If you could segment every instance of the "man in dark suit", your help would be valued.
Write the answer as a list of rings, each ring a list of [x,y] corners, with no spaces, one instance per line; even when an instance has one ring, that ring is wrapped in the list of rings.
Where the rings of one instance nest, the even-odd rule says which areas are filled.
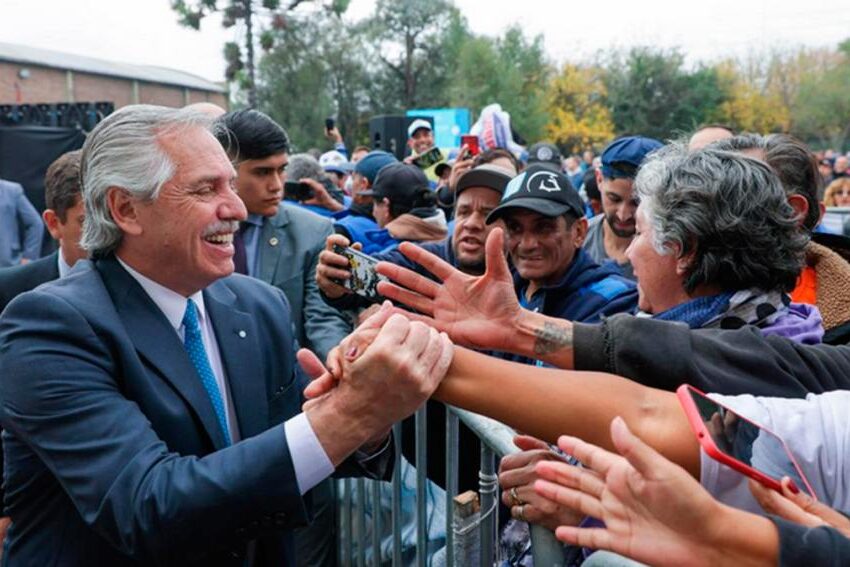
[[[321,296],[315,278],[319,253],[324,249],[326,237],[334,232],[331,221],[295,205],[281,205],[288,161],[289,139],[284,129],[264,113],[248,109],[228,113],[218,118],[216,135],[237,171],[236,186],[238,195],[245,205],[249,216],[241,228],[235,246],[244,246],[245,264],[240,266],[237,252],[236,271],[258,278],[282,290],[287,296],[299,343],[312,350],[323,360],[330,349],[337,345],[350,331],[350,325],[340,312],[326,303]]]
[[[392,423],[415,410],[436,387],[451,361],[451,344],[427,327],[395,315],[383,325],[368,352],[344,365],[336,388],[299,409],[304,376],[296,361],[287,301],[283,293],[259,281],[232,274],[233,234],[247,212],[232,187],[235,172],[210,130],[207,118],[195,112],[148,106],[128,106],[107,117],[88,137],[82,156],[83,195],[87,212],[82,244],[94,259],[64,277],[14,299],[0,317],[0,415],[6,441],[6,507],[13,521],[7,538],[5,564],[14,565],[292,565],[294,549],[288,529],[308,521],[309,511],[302,495],[339,466],[345,472],[382,474],[390,453],[387,434]],[[324,371],[314,355],[302,350],[298,358],[314,378]]]
[[[84,207],[80,192],[79,170],[81,150],[76,150],[62,155],[49,166],[45,178],[45,199],[46,207],[42,217],[51,235],[58,242],[58,250],[52,254],[21,266],[0,269],[0,313],[15,296],[66,274],[78,260],[86,257],[86,253],[79,245],[84,215]]]

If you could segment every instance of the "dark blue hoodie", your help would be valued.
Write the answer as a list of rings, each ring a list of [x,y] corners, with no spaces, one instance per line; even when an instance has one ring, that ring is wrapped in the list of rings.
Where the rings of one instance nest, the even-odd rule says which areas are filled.
[[[590,323],[599,322],[603,316],[608,316],[618,313],[633,313],[637,307],[638,293],[634,282],[622,276],[616,267],[609,265],[601,266],[595,263],[583,249],[578,248],[571,264],[559,281],[542,287],[536,291],[530,300],[526,299],[525,292],[529,282],[523,279],[514,270],[514,283],[516,294],[524,308],[549,316],[577,322]],[[502,358],[528,364],[538,364],[534,359],[505,354]]]

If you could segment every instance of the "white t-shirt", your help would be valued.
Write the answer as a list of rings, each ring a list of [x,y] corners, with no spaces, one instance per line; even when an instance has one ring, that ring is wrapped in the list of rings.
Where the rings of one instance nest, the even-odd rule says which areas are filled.
[[[711,398],[751,421],[771,431],[784,440],[819,500],[845,513],[850,512],[850,471],[847,461],[850,456],[850,391],[840,390],[821,394],[810,394],[804,399],[756,397],[751,395],[729,396],[710,394]],[[744,475],[719,463],[701,452],[701,484],[717,499],[732,506],[758,513],[765,513],[751,495]],[[774,473],[785,464],[764,463],[758,467],[764,471]]]

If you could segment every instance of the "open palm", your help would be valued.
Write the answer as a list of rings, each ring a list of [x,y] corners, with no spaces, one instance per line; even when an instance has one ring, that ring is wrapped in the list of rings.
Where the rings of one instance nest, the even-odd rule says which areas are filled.
[[[378,265],[378,272],[388,277],[393,283],[379,283],[379,292],[386,297],[409,306],[424,315],[423,319],[446,333],[457,343],[480,349],[505,350],[511,341],[513,330],[521,309],[516,297],[510,272],[503,251],[503,235],[500,228],[492,231],[486,242],[486,272],[481,276],[471,276],[460,271],[443,260],[419,247],[408,243],[400,244],[400,250],[405,256],[424,267],[440,281],[434,281],[400,266],[383,262]]]
[[[559,448],[579,458],[585,469],[553,461],[545,461],[537,464],[537,472],[544,480],[538,482],[535,487],[540,495],[603,521],[606,526],[598,528],[559,527],[556,532],[559,539],[570,544],[609,550],[652,565],[707,565],[713,556],[711,547],[705,544],[713,539],[707,532],[713,524],[708,520],[721,516],[718,512],[723,506],[712,498],[688,472],[663,457],[631,433],[623,421],[619,417],[612,422],[611,432],[614,444],[623,456],[617,455],[573,437],[560,437]]]

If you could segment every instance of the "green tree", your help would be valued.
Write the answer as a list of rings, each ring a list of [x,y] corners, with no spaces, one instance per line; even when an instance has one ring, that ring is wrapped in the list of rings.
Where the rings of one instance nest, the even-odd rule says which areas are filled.
[[[715,70],[720,78],[721,87],[726,94],[726,98],[711,114],[711,120],[729,125],[739,131],[763,133],[788,131],[790,113],[778,84],[770,85],[766,79],[765,73],[760,80],[755,80],[740,72],[733,62],[727,61],[716,66]],[[790,95],[791,83],[785,82],[784,86]]]
[[[794,132],[802,138],[823,147],[828,146],[845,151],[850,140],[850,80],[850,39],[841,43],[832,60],[823,72],[809,72],[802,79],[797,97],[792,107],[792,114],[794,118]]]
[[[364,24],[370,39],[369,57],[381,63],[373,69],[373,86],[377,95],[372,102],[383,105],[382,112],[395,112],[417,107],[442,106],[446,103],[445,90],[451,62],[459,44],[463,42],[467,34],[465,21],[456,7],[448,0],[378,0],[374,13]]]
[[[663,139],[680,135],[706,121],[727,96],[721,87],[717,70],[703,66],[690,73],[684,69],[684,56],[680,51],[640,47],[631,50],[624,56],[616,52],[611,58],[605,78],[609,103],[618,134],[638,134]]]
[[[276,32],[275,47],[261,60],[259,102],[261,109],[286,127],[296,150],[301,151],[313,147],[321,148],[327,145],[324,135],[324,119],[335,115],[340,130],[349,141],[357,139],[357,132],[362,126],[363,115],[368,109],[368,93],[370,80],[362,61],[363,33],[350,33],[351,28],[335,13],[318,11],[290,18],[290,24]]]
[[[512,127],[525,138],[536,140],[542,138],[549,117],[546,102],[546,88],[551,70],[544,53],[542,35],[528,40],[518,27],[510,27],[501,38],[494,39],[484,36],[472,37],[463,43],[458,54],[448,87],[450,105],[470,108],[476,112],[489,104],[498,102],[511,115]]]
[[[249,107],[257,106],[257,93],[255,52],[257,45],[268,51],[274,44],[274,29],[286,28],[287,14],[306,1],[311,0],[291,0],[283,5],[280,0],[227,0],[226,6],[220,7],[218,0],[171,0],[172,9],[178,14],[178,21],[182,25],[199,31],[203,19],[213,13],[222,12],[222,27],[227,28],[241,28],[244,32],[244,38],[242,42],[233,41],[225,43],[223,51],[227,66],[225,73],[227,81],[238,81],[240,87],[247,92]],[[346,10],[351,0],[328,0],[323,6],[328,10],[340,14]]]

